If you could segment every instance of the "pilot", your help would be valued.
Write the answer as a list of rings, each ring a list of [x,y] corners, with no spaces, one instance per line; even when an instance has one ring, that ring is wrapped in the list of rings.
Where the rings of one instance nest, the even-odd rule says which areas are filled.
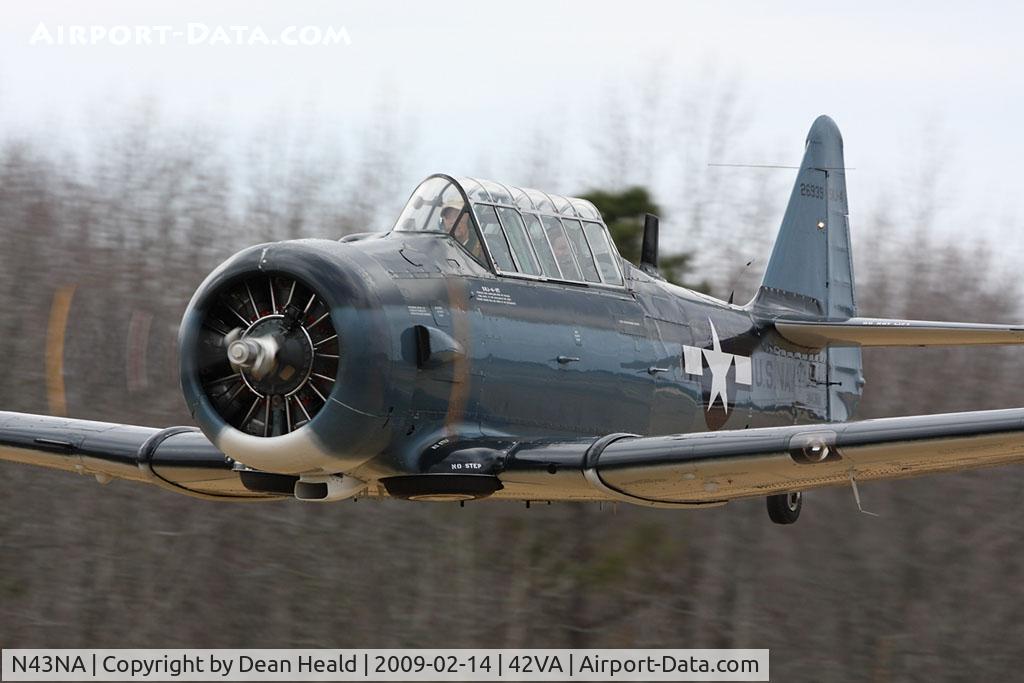
[[[548,236],[556,258],[561,266],[565,266],[573,261],[570,244],[564,234],[560,229],[548,230]]]
[[[441,215],[442,226],[445,231],[464,246],[469,253],[482,263],[484,262],[483,251],[479,238],[472,226],[468,211],[464,209],[462,202],[448,203],[442,208]]]

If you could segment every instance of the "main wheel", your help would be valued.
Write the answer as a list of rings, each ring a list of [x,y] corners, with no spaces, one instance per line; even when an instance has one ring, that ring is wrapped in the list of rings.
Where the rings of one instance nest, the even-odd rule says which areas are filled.
[[[772,495],[767,497],[767,508],[770,519],[775,523],[780,524],[791,524],[796,522],[799,517],[802,506],[802,492],[791,492],[784,494]]]

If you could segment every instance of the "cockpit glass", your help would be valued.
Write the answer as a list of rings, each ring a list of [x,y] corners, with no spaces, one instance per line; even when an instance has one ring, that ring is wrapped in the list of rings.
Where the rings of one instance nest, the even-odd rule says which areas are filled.
[[[489,193],[479,180],[472,178],[463,177],[458,179],[469,197],[470,201],[479,201],[488,202],[492,201]]]
[[[554,203],[555,211],[561,215],[576,216],[577,214],[575,207],[571,203],[568,198],[558,195],[550,195],[551,199]]]
[[[494,207],[483,205],[475,205],[475,209],[481,230],[488,249],[496,265],[500,271],[515,273],[516,269],[511,253],[495,211]]]
[[[497,209],[498,214],[519,266],[519,272],[530,275],[541,275],[541,271],[533,252],[521,217],[517,210],[502,207]]]
[[[523,191],[528,195],[536,210],[547,213],[557,213],[554,204],[546,193],[532,189],[527,189]]]
[[[601,221],[601,216],[599,212],[593,204],[585,199],[574,198],[570,200],[572,205],[576,210],[580,217],[587,219],[598,221]]]
[[[571,245],[585,280],[589,282],[601,282],[589,245],[583,232],[582,226],[578,220],[563,219],[563,223]]]
[[[477,180],[489,194],[491,202],[498,204],[513,205],[514,201],[508,188],[501,184],[493,181],[477,179]]]
[[[614,262],[614,258],[602,225],[592,222],[583,222],[585,234],[592,250],[603,280],[607,284],[622,285],[622,277]]]
[[[581,281],[583,277],[574,257],[566,235],[559,219],[552,216],[543,216],[542,220],[545,232],[552,247],[553,253],[561,270],[564,279],[570,280]]]
[[[401,213],[394,230],[407,231],[450,232],[456,218],[466,207],[458,188],[452,181],[441,177],[434,177],[426,180],[417,188]]]
[[[523,188],[513,187],[509,189],[511,190],[517,207],[524,212],[534,210],[536,208],[530,195]]]
[[[597,208],[589,201],[477,178],[436,175],[424,180],[413,194],[400,216],[394,230],[441,233],[450,237],[483,267],[492,267],[499,276],[511,275],[579,284],[585,283],[621,287],[624,283],[621,259]]]
[[[560,279],[564,277],[554,255],[552,246],[546,236],[541,224],[540,218],[534,214],[525,213],[523,216],[529,237],[540,262],[543,274],[548,277]]]

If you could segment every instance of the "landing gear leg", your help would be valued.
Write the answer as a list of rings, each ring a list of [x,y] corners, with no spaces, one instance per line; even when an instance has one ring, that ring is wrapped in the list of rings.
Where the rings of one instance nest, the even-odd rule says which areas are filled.
[[[772,522],[779,524],[792,524],[796,522],[799,517],[802,506],[802,492],[792,492],[790,493],[767,496],[767,508],[769,516]]]

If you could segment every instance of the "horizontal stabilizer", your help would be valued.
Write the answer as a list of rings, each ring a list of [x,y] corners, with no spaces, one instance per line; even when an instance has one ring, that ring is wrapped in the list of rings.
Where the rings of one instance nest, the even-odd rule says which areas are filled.
[[[774,326],[782,336],[793,343],[810,348],[822,348],[829,345],[845,346],[858,345],[862,347],[992,345],[1024,344],[1024,325],[1001,325],[871,318],[851,318],[841,322],[776,320]]]

